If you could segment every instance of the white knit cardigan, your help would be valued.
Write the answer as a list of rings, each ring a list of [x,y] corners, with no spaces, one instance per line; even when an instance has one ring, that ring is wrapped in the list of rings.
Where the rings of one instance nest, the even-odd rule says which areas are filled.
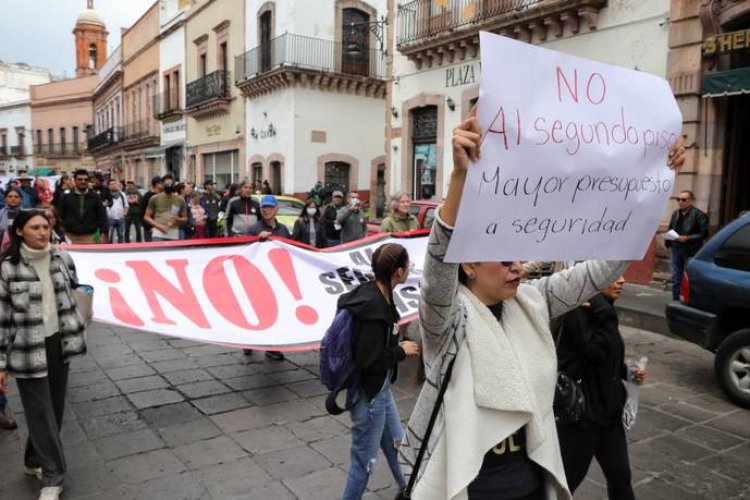
[[[543,468],[546,496],[550,499],[571,499],[566,482],[552,409],[557,368],[555,350],[549,327],[549,318],[558,316],[584,302],[609,284],[625,270],[626,262],[589,261],[549,277],[521,285],[515,298],[505,301],[500,323],[472,293],[457,283],[457,265],[442,262],[453,230],[438,217],[432,227],[420,292],[420,324],[427,379],[424,383],[408,425],[405,440],[399,451],[402,468],[407,474],[411,472],[444,376],[451,359],[456,358],[452,376],[412,493],[412,498],[430,500],[467,500],[467,487],[478,473],[486,452],[522,427],[526,428],[528,457]]]

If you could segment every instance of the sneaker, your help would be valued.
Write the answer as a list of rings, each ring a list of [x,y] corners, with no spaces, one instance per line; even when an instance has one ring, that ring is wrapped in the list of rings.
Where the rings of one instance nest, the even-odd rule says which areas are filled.
[[[243,349],[243,354],[246,356],[252,355],[253,351],[252,349]]]
[[[276,361],[282,361],[286,358],[285,357],[283,353],[279,351],[265,351],[265,356],[269,359]]]
[[[58,500],[62,492],[62,487],[56,486],[58,487],[45,487],[40,490],[39,500]]]
[[[17,428],[17,424],[14,419],[0,412],[0,429],[12,430]]]
[[[24,470],[24,474],[35,477],[39,480],[41,480],[43,475],[42,468],[40,467],[25,467]]]

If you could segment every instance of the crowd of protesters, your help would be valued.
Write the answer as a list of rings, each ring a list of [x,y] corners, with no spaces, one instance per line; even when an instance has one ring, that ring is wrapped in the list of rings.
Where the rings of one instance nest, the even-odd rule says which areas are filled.
[[[200,188],[194,182],[180,182],[170,174],[153,178],[147,191],[138,187],[133,180],[123,181],[81,169],[71,174],[62,174],[53,189],[43,177],[34,179],[24,174],[10,181],[0,193],[0,240],[18,212],[25,209],[45,209],[53,222],[52,237],[55,243],[91,244],[169,241],[257,235],[263,238],[272,235],[290,238],[316,248],[324,248],[359,240],[367,235],[369,207],[356,191],[345,194],[341,189],[325,189],[319,180],[309,192],[296,221],[288,227],[276,220],[279,204],[268,181],[246,181],[225,186],[223,191],[217,190],[213,180],[207,179]],[[383,220],[381,232],[398,232],[417,229],[417,218],[409,212],[411,197],[405,193],[396,193],[390,203],[391,214]]]

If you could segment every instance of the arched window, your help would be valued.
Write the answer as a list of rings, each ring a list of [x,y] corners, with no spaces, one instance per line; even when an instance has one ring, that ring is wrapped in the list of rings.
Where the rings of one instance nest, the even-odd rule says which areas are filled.
[[[89,65],[90,69],[95,69],[97,68],[98,52],[97,46],[95,44],[91,44],[89,47]]]

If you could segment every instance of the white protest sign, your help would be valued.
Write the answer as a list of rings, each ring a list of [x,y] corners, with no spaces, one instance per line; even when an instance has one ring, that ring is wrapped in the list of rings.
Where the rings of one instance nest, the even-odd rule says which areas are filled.
[[[674,186],[674,174],[666,165],[669,148],[679,139],[682,119],[668,82],[656,76],[559,53],[485,32],[481,33],[482,73],[478,118],[483,130],[480,160],[470,166],[447,260],[453,262],[527,260],[641,259],[656,230]]]

